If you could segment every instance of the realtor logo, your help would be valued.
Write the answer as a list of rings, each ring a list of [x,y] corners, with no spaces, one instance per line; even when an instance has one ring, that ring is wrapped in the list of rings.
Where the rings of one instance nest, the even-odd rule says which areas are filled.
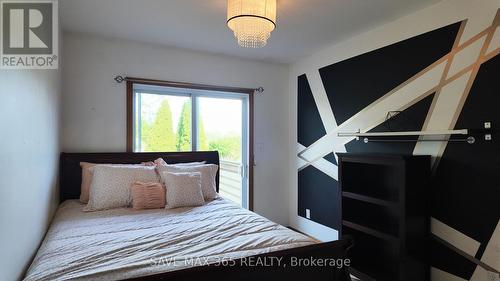
[[[1,37],[0,68],[5,69],[56,69],[58,66],[58,22],[57,1],[0,1],[1,9]]]

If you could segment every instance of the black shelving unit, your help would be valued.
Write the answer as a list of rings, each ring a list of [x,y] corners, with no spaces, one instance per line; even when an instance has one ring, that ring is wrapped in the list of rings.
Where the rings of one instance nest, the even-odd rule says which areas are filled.
[[[428,189],[430,174],[430,156],[338,153],[339,159],[339,183],[340,189],[342,226],[340,230],[340,236],[348,235],[354,239],[354,247],[350,250],[351,268],[351,273],[364,281],[376,280],[383,281],[424,281],[430,279],[426,246],[429,232]]]

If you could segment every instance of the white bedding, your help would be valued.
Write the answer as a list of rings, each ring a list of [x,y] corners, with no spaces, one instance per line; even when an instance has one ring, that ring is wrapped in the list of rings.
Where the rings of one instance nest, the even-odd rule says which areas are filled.
[[[83,205],[76,200],[69,200],[62,203],[57,212],[53,222],[24,280],[117,280],[166,272],[193,266],[192,261],[207,263],[219,261],[223,258],[238,258],[268,252],[314,244],[314,240],[270,221],[254,213],[244,209],[224,199],[217,199],[200,207],[165,210],[161,209],[138,211],[128,208],[124,208],[87,213],[81,211]]]

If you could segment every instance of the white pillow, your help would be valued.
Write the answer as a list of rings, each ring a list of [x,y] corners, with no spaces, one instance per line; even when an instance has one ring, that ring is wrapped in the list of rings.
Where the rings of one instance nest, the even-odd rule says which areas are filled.
[[[209,201],[219,197],[219,196],[216,190],[216,177],[218,166],[214,164],[203,164],[205,165],[189,166],[181,166],[173,165],[157,166],[158,172],[160,175],[164,172],[175,173],[180,173],[201,172],[201,186],[203,194],[205,201]],[[167,187],[169,183],[163,179]]]
[[[133,183],[137,181],[146,182],[160,182],[154,166],[105,166],[98,165],[93,168],[93,179],[91,184],[88,204],[84,210],[89,211],[108,209],[112,208],[127,207],[131,204],[131,187]]]
[[[166,209],[171,209],[181,207],[201,206],[205,203],[201,186],[201,172],[181,173],[176,173],[162,172],[161,175],[163,181],[166,187]]]

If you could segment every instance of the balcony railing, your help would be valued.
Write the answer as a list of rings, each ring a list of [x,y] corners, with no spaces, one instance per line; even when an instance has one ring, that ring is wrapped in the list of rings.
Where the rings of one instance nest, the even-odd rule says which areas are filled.
[[[242,190],[241,163],[224,160],[220,160],[220,181],[219,192],[221,196],[234,202],[241,205],[242,203]]]

